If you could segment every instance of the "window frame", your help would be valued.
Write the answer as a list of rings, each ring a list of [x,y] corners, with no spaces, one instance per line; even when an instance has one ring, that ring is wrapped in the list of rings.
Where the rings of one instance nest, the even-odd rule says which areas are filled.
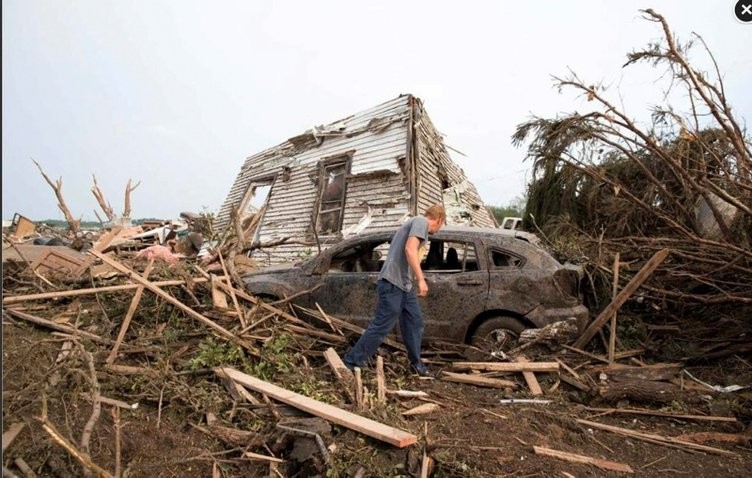
[[[500,247],[492,246],[488,248],[488,255],[489,265],[492,271],[497,270],[515,270],[522,269],[525,265],[528,259],[522,255]],[[493,258],[494,251],[495,252],[517,259],[519,262],[515,265],[496,265]]]
[[[457,274],[477,272],[484,269],[478,254],[479,248],[476,241],[470,239],[429,237],[427,240],[428,244],[425,256],[421,258],[420,268],[426,273],[453,274]],[[440,243],[441,260],[438,268],[427,268],[432,243]],[[446,269],[446,256],[449,248],[452,246],[458,254],[458,258],[460,265],[460,269]],[[474,269],[467,269],[467,265],[468,259],[476,264]],[[468,252],[471,246],[473,249],[473,257],[469,257]],[[461,244],[462,248],[453,247]]]
[[[330,237],[340,234],[343,226],[345,208],[347,196],[347,192],[352,160],[354,150],[346,153],[324,158],[318,163],[318,190],[314,209],[312,229],[317,236]],[[339,200],[339,207],[327,209],[322,211],[324,204],[324,196],[328,182],[329,171],[339,167],[343,167],[343,184],[341,196]],[[321,224],[321,217],[322,213],[327,213],[336,211],[340,212],[337,222],[334,227],[334,231],[326,232],[318,230]]]

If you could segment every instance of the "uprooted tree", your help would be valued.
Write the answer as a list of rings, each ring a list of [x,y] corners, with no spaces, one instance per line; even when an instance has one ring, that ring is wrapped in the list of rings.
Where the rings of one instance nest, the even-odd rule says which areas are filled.
[[[608,99],[603,86],[589,85],[574,74],[564,79],[556,78],[557,87],[578,90],[595,108],[586,114],[571,114],[553,119],[535,118],[518,126],[512,141],[519,146],[529,138],[528,156],[533,162],[533,180],[529,187],[525,222],[548,237],[557,237],[555,246],[570,257],[579,256],[588,259],[594,270],[607,270],[616,251],[624,262],[642,262],[659,249],[669,247],[672,255],[643,286],[646,296],[673,305],[747,306],[752,303],[752,217],[752,150],[749,139],[727,100],[719,67],[701,37],[697,37],[715,68],[713,75],[697,70],[688,60],[687,52],[693,43],[681,44],[674,38],[664,17],[650,9],[643,11],[646,19],[662,26],[663,39],[629,55],[625,67],[640,62],[650,62],[654,67],[665,66],[671,83],[664,99],[678,88],[688,100],[686,108],[675,108],[668,100],[653,109],[649,126],[643,127],[616,102]],[[601,296],[610,296],[610,274],[600,274]]]

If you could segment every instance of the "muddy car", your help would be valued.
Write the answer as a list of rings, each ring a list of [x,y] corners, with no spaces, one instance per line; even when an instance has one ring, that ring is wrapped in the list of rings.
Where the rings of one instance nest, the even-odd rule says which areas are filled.
[[[577,270],[563,266],[537,244],[537,236],[521,231],[447,226],[428,238],[426,253],[420,262],[430,289],[428,296],[420,299],[425,325],[425,340],[470,344],[488,351],[509,349],[524,329],[540,327],[573,317],[577,319],[581,331],[587,323],[588,312],[580,299],[580,275]],[[316,310],[316,303],[327,313],[363,327],[372,319],[376,304],[376,282],[393,234],[393,230],[362,234],[338,243],[311,259],[294,265],[269,267],[244,276],[245,287],[252,294],[272,300],[291,296],[311,290],[294,298],[292,302]]]

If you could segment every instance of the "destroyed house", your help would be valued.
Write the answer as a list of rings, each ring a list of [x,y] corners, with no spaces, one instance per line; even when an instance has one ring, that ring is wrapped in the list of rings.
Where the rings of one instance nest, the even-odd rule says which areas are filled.
[[[244,245],[256,244],[250,255],[263,266],[304,258],[351,235],[366,231],[398,227],[407,217],[420,214],[433,204],[443,203],[447,211],[447,224],[496,227],[495,218],[483,204],[475,187],[469,182],[461,168],[452,161],[441,135],[433,126],[420,99],[408,94],[327,125],[315,127],[276,146],[247,158],[217,216],[217,230],[240,231]]]

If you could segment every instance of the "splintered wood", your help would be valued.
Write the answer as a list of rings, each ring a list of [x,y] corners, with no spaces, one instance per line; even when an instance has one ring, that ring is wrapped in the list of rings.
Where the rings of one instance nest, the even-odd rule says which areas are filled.
[[[633,469],[627,465],[610,461],[566,452],[538,446],[534,446],[534,452],[538,455],[549,456],[575,463],[581,463],[593,465],[599,468],[606,470],[627,473],[634,473]]]
[[[226,375],[244,386],[287,404],[340,425],[401,448],[417,443],[417,436],[396,428],[386,425],[296,393],[270,383],[261,380],[228,367],[217,368],[226,374]]]
[[[542,395],[543,391],[535,376],[534,372],[558,372],[560,365],[558,362],[530,362],[520,355],[515,363],[499,362],[456,362],[452,364],[452,368],[460,370],[473,370],[503,372],[521,372],[525,380],[533,395]],[[469,380],[474,380],[480,384],[479,380],[466,377],[461,378],[467,382]],[[486,386],[491,386],[490,379],[485,379]],[[456,374],[453,378],[456,381],[460,380]],[[501,385],[500,381],[497,385]]]

